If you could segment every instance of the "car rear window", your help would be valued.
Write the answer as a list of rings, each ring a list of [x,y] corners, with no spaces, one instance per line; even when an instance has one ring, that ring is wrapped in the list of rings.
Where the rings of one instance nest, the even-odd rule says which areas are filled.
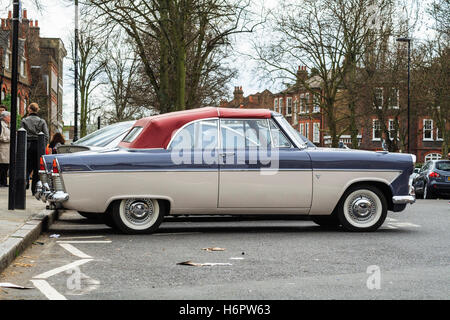
[[[450,161],[441,161],[436,163],[436,168],[439,170],[446,171],[450,171]]]
[[[123,142],[130,143],[136,139],[137,137],[141,132],[143,128],[144,127],[137,126],[135,128],[134,126],[124,138],[122,141]]]

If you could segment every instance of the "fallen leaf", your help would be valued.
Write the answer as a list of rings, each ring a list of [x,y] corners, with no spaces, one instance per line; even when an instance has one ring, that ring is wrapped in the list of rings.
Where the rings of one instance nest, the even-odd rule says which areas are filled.
[[[215,247],[212,247],[208,248],[202,248],[202,250],[209,251],[224,251],[227,249],[223,248]]]
[[[31,267],[34,265],[30,264],[17,262],[17,263],[12,264],[15,266],[24,267]]]

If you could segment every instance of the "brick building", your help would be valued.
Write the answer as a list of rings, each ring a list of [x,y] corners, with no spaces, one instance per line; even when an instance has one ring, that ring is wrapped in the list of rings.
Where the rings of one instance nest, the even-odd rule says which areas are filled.
[[[18,61],[19,73],[18,94],[17,99],[20,115],[25,116],[27,105],[32,102],[37,102],[41,109],[40,115],[46,120],[51,134],[62,130],[63,125],[62,116],[63,82],[63,60],[67,53],[63,43],[60,39],[54,38],[46,38],[40,37],[40,30],[37,20],[35,21],[28,19],[26,10],[23,10],[22,17],[19,27],[19,57]],[[12,13],[8,12],[8,18],[1,18],[0,39],[0,77],[1,99],[4,100],[7,95],[11,93],[12,45]]]
[[[284,115],[294,128],[318,146],[325,147],[331,147],[331,137],[326,134],[328,127],[326,119],[321,109],[320,92],[322,88],[319,76],[309,75],[305,66],[299,66],[297,73],[297,81],[280,92],[273,94],[268,90],[244,97],[242,87],[234,87],[233,100],[221,102],[220,107],[241,108],[264,108],[273,110]],[[380,121],[372,108],[378,107],[384,104],[386,110],[383,116],[386,122],[386,127],[393,132],[396,125],[406,134],[407,123],[404,108],[400,109],[400,105],[405,106],[407,102],[407,91],[404,85],[397,88],[376,88],[374,98],[372,92],[365,94],[358,105],[359,113],[368,114],[358,118],[358,144],[360,149],[376,151],[383,150],[383,139],[387,139],[381,131]],[[412,104],[411,109],[418,110],[410,117],[410,152],[417,155],[417,162],[422,162],[440,157],[442,136],[434,125],[432,117],[418,106]],[[337,112],[346,112],[346,92],[338,89],[337,98]],[[345,131],[340,137],[340,141],[351,148],[351,135]],[[309,91],[302,85],[306,81]],[[389,134],[389,139],[395,138]],[[360,91],[368,88],[361,87]],[[446,124],[450,126],[450,121]]]

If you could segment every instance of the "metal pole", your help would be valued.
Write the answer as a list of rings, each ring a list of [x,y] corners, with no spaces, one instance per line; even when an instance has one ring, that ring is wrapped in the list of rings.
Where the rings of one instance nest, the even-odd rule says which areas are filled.
[[[18,46],[19,24],[19,12],[20,0],[14,0],[13,5],[13,17],[12,22],[13,26],[12,41],[12,66],[11,89],[11,114],[10,147],[9,181],[8,210],[14,210],[15,206],[15,194],[16,150],[17,110],[17,95],[18,73]]]
[[[410,59],[411,61],[410,52],[410,45],[411,41],[408,41],[408,91],[407,110],[407,114],[408,112],[407,119],[407,129],[408,139],[407,150],[409,154],[410,152]]]
[[[77,121],[78,115],[78,0],[75,0],[75,28],[74,51],[74,133],[73,140],[74,142],[78,140],[78,125]]]
[[[22,128],[17,131],[17,145],[16,168],[16,175],[15,184],[16,188],[15,192],[15,209],[26,209],[26,186],[27,182],[26,178],[27,164],[27,134],[26,129]]]

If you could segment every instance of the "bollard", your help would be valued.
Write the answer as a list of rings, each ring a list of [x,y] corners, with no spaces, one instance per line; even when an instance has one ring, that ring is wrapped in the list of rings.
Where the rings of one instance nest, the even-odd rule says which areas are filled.
[[[27,133],[25,129],[22,128],[17,131],[17,145],[16,160],[15,183],[15,209],[26,209],[26,178],[27,156]]]

